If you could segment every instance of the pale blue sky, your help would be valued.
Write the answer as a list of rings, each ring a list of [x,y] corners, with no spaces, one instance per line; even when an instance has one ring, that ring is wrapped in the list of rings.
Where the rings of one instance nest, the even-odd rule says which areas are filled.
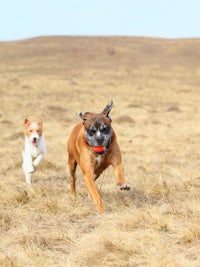
[[[47,35],[112,35],[135,36],[143,36],[169,38],[175,38],[200,37],[200,0],[0,0],[0,41],[15,40]]]

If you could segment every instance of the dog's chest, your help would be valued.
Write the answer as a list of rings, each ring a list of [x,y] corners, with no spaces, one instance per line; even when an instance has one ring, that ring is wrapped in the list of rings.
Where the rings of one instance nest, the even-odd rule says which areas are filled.
[[[40,149],[36,146],[31,145],[30,148],[30,152],[32,157],[35,158],[40,154]]]
[[[98,168],[101,164],[103,161],[103,156],[101,155],[97,155],[95,161],[95,168]]]

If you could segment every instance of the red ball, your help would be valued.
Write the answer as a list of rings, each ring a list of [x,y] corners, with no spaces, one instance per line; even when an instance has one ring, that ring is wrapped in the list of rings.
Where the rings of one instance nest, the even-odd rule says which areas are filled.
[[[100,153],[104,151],[105,149],[105,147],[103,146],[96,146],[92,147],[95,152]]]

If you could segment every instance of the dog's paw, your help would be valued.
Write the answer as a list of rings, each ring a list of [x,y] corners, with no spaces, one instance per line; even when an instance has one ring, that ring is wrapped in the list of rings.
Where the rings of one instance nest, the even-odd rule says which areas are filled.
[[[126,184],[124,184],[118,183],[118,185],[121,191],[122,190],[130,190],[130,186]]]
[[[39,164],[38,160],[36,158],[33,162],[33,167],[36,168]]]
[[[36,172],[35,171],[35,167],[31,166],[27,168],[27,172],[30,173]]]

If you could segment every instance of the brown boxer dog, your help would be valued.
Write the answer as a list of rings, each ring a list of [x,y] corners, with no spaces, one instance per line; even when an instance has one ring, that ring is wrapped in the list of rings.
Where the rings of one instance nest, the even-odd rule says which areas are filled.
[[[68,140],[68,162],[70,174],[70,193],[73,194],[75,193],[75,184],[76,180],[75,175],[77,164],[79,164],[82,171],[83,177],[87,188],[93,200],[96,204],[99,212],[103,212],[104,208],[99,194],[96,189],[94,181],[98,178],[103,171],[110,165],[112,165],[114,169],[115,175],[117,179],[119,188],[122,190],[129,190],[130,188],[125,182],[122,165],[121,158],[121,153],[117,141],[116,135],[111,125],[111,120],[109,113],[113,106],[113,101],[111,101],[111,104],[106,106],[104,110],[100,114],[96,114],[87,112],[83,114],[79,112],[79,115],[83,122],[76,125],[73,130]]]

